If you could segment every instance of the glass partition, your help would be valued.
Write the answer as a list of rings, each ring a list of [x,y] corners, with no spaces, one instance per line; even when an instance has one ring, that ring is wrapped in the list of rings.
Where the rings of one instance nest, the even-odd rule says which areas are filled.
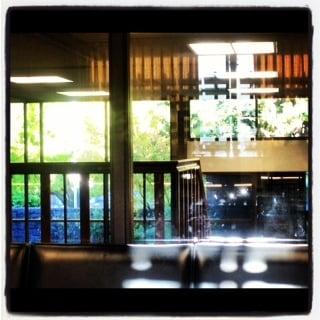
[[[175,182],[171,173],[171,182],[166,182],[166,188],[170,188],[170,195],[167,199],[171,214],[171,238],[194,238],[200,224],[207,230],[201,237],[207,239],[215,236],[268,237],[273,233],[267,229],[279,221],[279,227],[274,233],[274,238],[307,239],[308,210],[305,183],[308,175],[309,67],[308,38],[302,34],[293,35],[249,34],[143,33],[132,33],[130,43],[130,79],[133,119],[133,160],[146,161],[170,160],[171,162],[199,158],[201,167],[203,196],[201,202],[196,201],[197,188],[193,189],[193,173],[181,174],[181,182]],[[166,238],[162,231],[164,218],[162,210],[159,217],[153,215],[157,206],[152,202],[163,204],[163,187],[156,184],[156,176],[160,169],[150,168],[145,173],[135,174],[133,198],[134,205],[135,240],[162,240]],[[199,224],[194,223],[200,203],[205,208],[206,214]],[[264,184],[263,176],[269,176],[272,185]],[[181,234],[181,223],[191,230]],[[302,191],[301,197],[290,191],[295,188]],[[161,174],[167,174],[164,162]],[[175,197],[175,190],[182,195]],[[180,204],[174,209],[175,200]],[[282,182],[276,188],[275,181]],[[149,223],[155,221],[156,226]]]

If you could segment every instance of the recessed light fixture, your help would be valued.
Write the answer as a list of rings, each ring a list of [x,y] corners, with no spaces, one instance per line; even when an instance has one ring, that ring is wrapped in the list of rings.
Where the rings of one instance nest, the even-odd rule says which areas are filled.
[[[31,84],[50,83],[65,83],[72,82],[74,81],[57,76],[13,76],[15,77],[10,77],[10,81],[14,83],[23,84]]]
[[[59,94],[72,97],[88,97],[97,96],[95,97],[102,96],[109,96],[109,92],[105,91],[63,91],[61,92],[56,92]]]
[[[273,42],[234,42],[230,43],[226,42],[201,42],[197,43],[193,43],[189,44],[190,48],[198,55],[217,55],[238,54],[255,54],[274,53],[275,50]]]

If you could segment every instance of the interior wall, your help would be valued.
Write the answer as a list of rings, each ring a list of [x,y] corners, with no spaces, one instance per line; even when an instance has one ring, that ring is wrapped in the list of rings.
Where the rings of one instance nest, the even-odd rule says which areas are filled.
[[[241,141],[209,142],[189,141],[187,145],[188,158],[201,158],[202,172],[259,172],[308,171],[308,140],[263,140],[261,141],[249,141],[245,142]]]

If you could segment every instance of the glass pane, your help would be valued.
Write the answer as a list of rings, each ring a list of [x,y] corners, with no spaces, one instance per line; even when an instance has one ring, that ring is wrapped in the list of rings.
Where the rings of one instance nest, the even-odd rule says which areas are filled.
[[[133,158],[135,161],[144,160],[170,160],[170,105],[169,101],[132,101],[132,112],[133,134]]]
[[[145,236],[144,233],[144,229],[143,222],[139,221],[140,222],[135,221],[134,224],[134,240],[144,240]]]
[[[90,220],[103,220],[104,216],[104,206],[103,179],[103,175],[101,174],[90,174],[89,180],[90,204]]]
[[[12,242],[18,243],[22,243],[25,242],[25,223],[23,222],[19,222],[13,221],[12,224]]]
[[[28,144],[27,146],[28,162],[39,162],[40,160],[40,105],[37,103],[28,103],[27,106],[27,136]]]
[[[146,234],[146,239],[155,239],[155,223],[154,221],[150,222],[152,221],[148,222],[147,221]]]
[[[143,175],[141,174],[134,174],[133,179],[133,188],[134,212],[134,219],[143,219],[143,206],[144,202],[143,189]]]
[[[248,140],[256,137],[255,110],[255,99],[237,99],[228,100],[225,99],[221,100],[190,100],[190,118],[191,138],[209,139],[213,140],[226,141],[227,139]]]
[[[170,239],[174,236],[173,235],[172,231],[173,227],[171,220],[170,222],[165,222],[165,237],[166,239]]]
[[[61,174],[51,174],[50,177],[50,205],[51,219],[54,220],[63,220],[64,218],[64,188],[63,175]]]
[[[64,233],[64,223],[62,222],[51,222],[51,241],[55,243],[63,243],[65,242]]]
[[[67,225],[67,242],[70,243],[80,243],[80,223],[78,222],[68,222]]]
[[[29,224],[29,238],[30,242],[35,243],[40,243],[41,241],[41,222],[37,221],[38,222],[32,221],[30,221]]]
[[[274,173],[271,175],[264,175],[259,177],[260,189],[257,195],[258,219],[258,224],[260,232],[265,236],[271,237],[285,238],[306,239],[307,233],[307,227],[308,213],[306,191],[306,175],[303,173],[287,173],[284,175]]]
[[[70,220],[80,220],[80,181],[81,177],[80,174],[70,174],[66,175],[66,184],[67,190],[66,189],[67,210],[67,219]]]
[[[105,141],[105,129],[106,125],[105,118],[106,106],[105,102],[93,102],[95,101],[81,102],[56,102],[44,104],[44,160],[50,162],[67,162],[104,161],[106,156],[105,150],[106,146]],[[72,120],[72,125],[69,124]]]
[[[308,98],[289,98],[275,99],[269,98],[267,99],[258,99],[258,115],[259,137],[308,137]]]
[[[13,163],[20,162],[24,162],[24,105],[21,103],[11,103],[10,106],[11,117],[10,120],[10,148],[11,146],[10,155],[10,162]]]
[[[12,219],[25,219],[25,190],[24,175],[13,175],[11,181],[11,194],[12,200],[11,198],[12,212]]]
[[[91,222],[90,227],[90,242],[93,243],[103,243],[104,241],[104,227],[102,222]]]
[[[41,218],[41,204],[40,183],[40,175],[28,175],[28,191],[29,219],[34,220],[40,220]]]
[[[155,219],[155,202],[154,179],[154,175],[152,174],[146,174],[146,218],[149,219]]]
[[[172,219],[171,202],[171,175],[169,174],[165,174],[164,177],[164,198],[165,220],[170,220]]]

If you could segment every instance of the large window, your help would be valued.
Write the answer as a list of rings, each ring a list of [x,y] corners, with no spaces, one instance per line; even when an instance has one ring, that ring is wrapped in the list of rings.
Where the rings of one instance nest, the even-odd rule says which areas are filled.
[[[258,223],[262,219],[265,226],[270,224],[269,213],[259,211],[262,206],[278,213],[287,212],[288,196],[269,188],[260,177],[281,175],[281,189],[291,188],[295,180],[282,177],[300,177],[302,185],[308,175],[309,79],[309,64],[307,38],[301,34],[289,37],[258,34],[250,35],[193,34],[189,33],[156,34],[132,33],[129,37],[128,69],[122,83],[129,81],[130,102],[119,99],[124,95],[114,95],[109,90],[109,70],[113,69],[108,60],[108,35],[103,33],[37,34],[32,33],[24,34],[12,34],[11,48],[10,153],[10,230],[12,242],[95,243],[115,242],[119,225],[128,225],[126,241],[162,240],[199,237],[206,238],[219,234],[264,235],[270,234]],[[276,237],[307,238],[307,227],[308,209],[305,188],[299,185],[295,188],[303,191],[304,198],[293,200],[297,207],[307,208],[303,214],[283,214],[282,230]],[[118,189],[126,183],[130,194],[123,201],[133,206],[128,213],[112,215],[112,199],[124,193]],[[111,178],[121,173],[133,176],[126,182]],[[120,140],[127,145],[120,153],[117,144]],[[118,170],[121,163],[127,165],[127,169]],[[121,74],[114,70],[113,79]],[[128,118],[118,110],[127,111]],[[274,199],[280,205],[273,206]],[[293,220],[302,221],[294,225]]]

